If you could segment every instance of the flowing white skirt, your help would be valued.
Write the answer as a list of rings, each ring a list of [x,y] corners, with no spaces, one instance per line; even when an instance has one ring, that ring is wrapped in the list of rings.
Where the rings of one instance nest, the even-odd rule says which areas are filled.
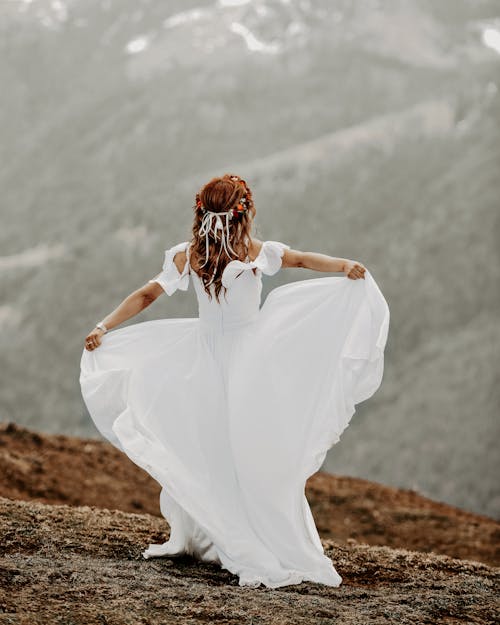
[[[112,330],[102,337],[102,345],[93,351],[82,350],[80,382],[82,394],[90,414],[100,432],[161,484],[160,508],[170,527],[170,539],[161,545],[150,544],[143,557],[191,554],[206,562],[214,562],[238,576],[240,585],[277,587],[311,581],[339,587],[342,579],[324,552],[305,494],[306,479],[320,468],[330,447],[338,441],[355,411],[355,405],[373,395],[381,383],[389,324],[389,307],[369,270],[363,279],[351,280],[346,277],[324,277],[285,284],[270,292],[256,320],[239,329],[225,332],[205,329],[198,318],[159,319]]]

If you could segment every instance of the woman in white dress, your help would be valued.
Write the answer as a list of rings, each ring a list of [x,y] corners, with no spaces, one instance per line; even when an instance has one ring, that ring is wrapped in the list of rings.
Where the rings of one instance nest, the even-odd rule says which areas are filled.
[[[389,322],[389,308],[371,273],[361,262],[293,249],[278,241],[259,241],[250,235],[256,210],[248,184],[238,176],[229,174],[210,180],[196,195],[192,238],[166,249],[161,272],[126,298],[87,335],[82,355],[80,379],[82,394],[90,415],[101,434],[161,484],[160,509],[170,526],[169,541],[151,545],[141,554],[146,558],[190,554],[204,562],[214,562],[238,576],[240,586],[273,588],[310,581],[338,587],[343,580],[324,551],[305,494],[306,480],[322,466],[327,452],[339,439],[355,411],[355,405],[373,395],[381,384]],[[189,287],[190,276],[198,299],[199,317],[158,319],[111,330],[145,308],[164,292],[169,295]],[[288,283],[272,290],[261,307],[262,274],[272,275],[284,267],[303,267],[323,272],[342,272],[344,276],[327,276]]]

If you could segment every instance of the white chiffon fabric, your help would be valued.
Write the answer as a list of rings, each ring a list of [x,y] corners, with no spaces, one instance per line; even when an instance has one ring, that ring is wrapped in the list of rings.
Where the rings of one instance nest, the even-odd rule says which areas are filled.
[[[166,250],[162,272],[149,282],[158,282],[168,295],[188,288],[191,276],[199,305],[199,317],[158,319],[111,330],[102,337],[102,344],[93,351],[82,350],[80,380],[82,396],[99,432],[160,483],[160,510],[170,525],[170,539],[162,544],[152,544],[141,554],[146,558],[190,554],[204,562],[214,562],[239,577],[239,586],[279,587],[309,581],[337,587],[343,581],[323,549],[305,493],[305,480],[320,468],[329,449],[336,443],[355,412],[355,405],[372,396],[381,384],[389,322],[389,306],[368,269],[364,279],[326,276],[294,282],[272,289],[261,307],[262,274],[273,275],[281,268],[282,256],[288,244],[267,240],[254,261],[233,260],[224,269],[222,281],[227,288],[226,299],[210,301],[197,274],[190,268],[189,257],[181,273],[173,263],[177,251],[189,252],[187,240]]]

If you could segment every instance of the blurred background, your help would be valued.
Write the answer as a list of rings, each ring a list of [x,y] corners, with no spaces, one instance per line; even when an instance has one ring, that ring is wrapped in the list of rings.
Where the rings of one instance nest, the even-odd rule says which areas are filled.
[[[195,192],[212,176],[230,172],[243,176],[252,188],[257,211],[255,236],[286,242],[294,248],[360,260],[370,269],[392,310],[383,384],[371,399],[361,404],[340,442],[331,449],[322,469],[415,490],[435,499],[500,519],[499,463],[500,353],[500,224],[500,5],[498,0],[197,0],[2,0],[0,7],[1,152],[0,305],[0,418],[46,432],[99,437],[81,398],[78,377],[84,338],[96,323],[162,268],[164,249],[189,238]],[[164,297],[124,325],[162,317],[197,317],[193,288]],[[319,275],[299,269],[287,269],[264,279],[263,299],[277,285]]]

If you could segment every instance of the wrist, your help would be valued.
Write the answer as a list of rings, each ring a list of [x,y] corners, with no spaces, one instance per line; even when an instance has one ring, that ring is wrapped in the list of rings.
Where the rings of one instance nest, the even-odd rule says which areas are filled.
[[[103,322],[100,322],[96,324],[95,329],[99,330],[100,331],[104,334],[107,332],[108,332],[108,328],[105,326]]]

